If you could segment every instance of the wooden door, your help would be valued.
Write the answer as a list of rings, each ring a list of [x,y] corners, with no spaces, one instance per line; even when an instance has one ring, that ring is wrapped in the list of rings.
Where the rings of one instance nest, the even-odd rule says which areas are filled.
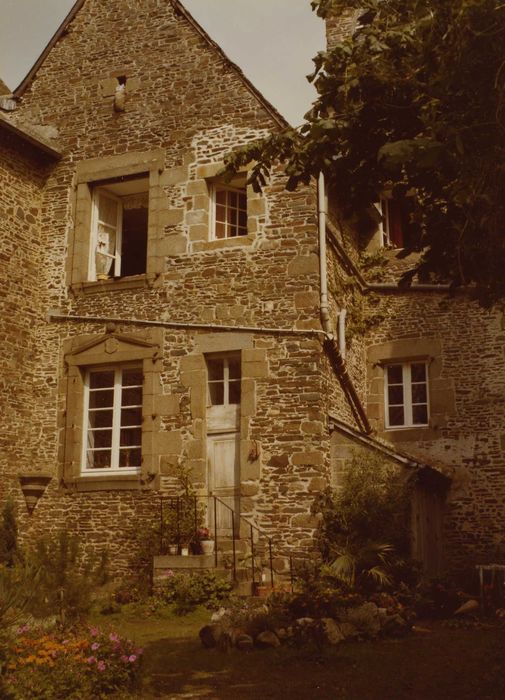
[[[209,474],[208,472],[209,494],[218,498],[220,502],[217,502],[215,511],[212,497],[210,501],[209,526],[216,529],[218,535],[232,536],[232,521],[234,516],[236,525],[239,509],[239,459],[240,441],[238,432],[212,434],[207,437]]]

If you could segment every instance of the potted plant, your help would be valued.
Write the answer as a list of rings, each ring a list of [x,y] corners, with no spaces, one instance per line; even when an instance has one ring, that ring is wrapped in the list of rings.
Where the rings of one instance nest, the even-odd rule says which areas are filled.
[[[200,527],[198,531],[197,530],[197,535],[201,550],[201,553],[205,555],[210,555],[214,553],[215,545],[215,541],[210,531],[207,527]]]

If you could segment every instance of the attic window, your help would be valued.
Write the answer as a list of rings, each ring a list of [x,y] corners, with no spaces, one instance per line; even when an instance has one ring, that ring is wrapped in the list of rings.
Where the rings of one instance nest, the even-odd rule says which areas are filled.
[[[92,203],[91,248],[89,271],[89,281],[126,277],[146,273],[149,196],[148,192],[149,182],[147,174],[139,176],[118,178],[120,179],[96,182],[92,186]]]

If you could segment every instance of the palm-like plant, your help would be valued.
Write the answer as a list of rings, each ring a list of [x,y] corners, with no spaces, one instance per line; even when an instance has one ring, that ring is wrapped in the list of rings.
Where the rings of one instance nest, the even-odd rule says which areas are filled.
[[[389,585],[393,580],[388,572],[394,552],[392,545],[386,543],[368,542],[364,543],[347,541],[345,545],[335,547],[334,551],[335,557],[328,567],[329,571],[340,581],[352,588],[382,587]]]

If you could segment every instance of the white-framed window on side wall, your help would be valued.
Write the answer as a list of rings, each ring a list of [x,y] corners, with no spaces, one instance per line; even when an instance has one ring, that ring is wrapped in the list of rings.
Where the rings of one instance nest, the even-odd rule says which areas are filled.
[[[228,354],[230,355],[211,356],[207,356],[208,386],[208,406],[218,406],[239,405],[241,398],[241,359],[239,354]]]
[[[392,429],[412,427],[427,426],[429,421],[429,401],[427,363],[423,361],[413,361],[387,364],[384,368],[385,423],[386,429]]]
[[[147,253],[149,196],[147,176],[124,178],[93,183],[92,192],[92,212],[88,280],[93,281],[114,278],[120,278],[146,273]]]
[[[84,415],[81,473],[87,475],[103,473],[110,474],[138,473],[141,467],[143,374],[141,365],[118,365],[85,369],[84,379]]]
[[[248,231],[247,212],[247,193],[245,181],[228,185],[217,182],[212,183],[210,191],[211,199],[210,240],[219,240],[247,235]]]

